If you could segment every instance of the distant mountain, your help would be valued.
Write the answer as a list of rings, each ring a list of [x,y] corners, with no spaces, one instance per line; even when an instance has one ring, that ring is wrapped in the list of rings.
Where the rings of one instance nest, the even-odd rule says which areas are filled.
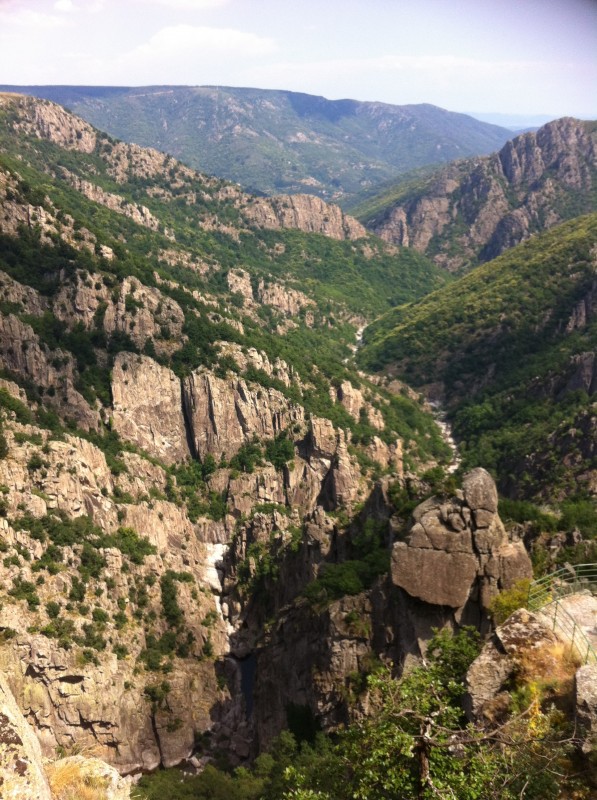
[[[350,209],[366,226],[387,241],[412,248],[432,258],[436,264],[450,271],[458,271],[489,260],[537,232],[597,208],[597,123],[565,118],[547,124],[536,132],[522,135],[505,144],[499,153],[486,157],[463,160],[431,173],[411,175]]]
[[[301,93],[244,88],[160,86],[156,87],[2,86],[0,90],[30,94],[59,103],[115,137],[170,153],[200,171],[237,182],[251,191],[269,194],[306,192],[338,201],[414,168],[492,152],[500,148],[512,135],[511,131],[427,104],[398,106],[376,102],[336,101]]]
[[[444,404],[453,422],[466,466],[482,463],[496,474],[502,492],[519,498],[538,496],[561,499],[580,490],[593,491],[597,477],[596,463],[597,421],[594,408],[597,391],[597,212],[568,222],[535,237],[419,301],[394,309],[365,330],[365,343],[360,355],[361,363],[369,369],[382,369],[420,388]]]

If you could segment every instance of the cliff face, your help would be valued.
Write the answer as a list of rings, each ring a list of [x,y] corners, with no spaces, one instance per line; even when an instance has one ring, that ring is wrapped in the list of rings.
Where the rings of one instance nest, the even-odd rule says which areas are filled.
[[[139,453],[126,453],[125,469],[114,476],[99,448],[73,435],[60,441],[47,431],[12,420],[4,423],[9,455],[0,461],[0,484],[5,487],[2,533],[8,601],[0,612],[0,628],[8,638],[0,651],[2,668],[19,703],[49,755],[57,746],[88,745],[123,772],[173,765],[192,755],[196,734],[208,731],[238,760],[266,745],[287,723],[287,707],[305,708],[326,728],[340,724],[350,713],[342,687],[380,655],[399,664],[420,656],[433,625],[482,624],[486,604],[495,591],[530,571],[521,544],[509,542],[497,515],[495,486],[482,470],[466,478],[462,495],[449,501],[429,501],[415,511],[413,528],[393,545],[391,576],[381,574],[371,589],[331,602],[323,611],[304,601],[302,593],[328,563],[340,562],[350,553],[350,539],[367,518],[378,519],[388,543],[399,534],[387,497],[371,492],[347,446],[346,434],[324,419],[290,415],[290,407],[279,408],[280,397],[251,389],[247,383],[202,373],[200,386],[221,390],[216,417],[187,414],[191,432],[213,431],[205,441],[205,455],[226,446],[232,454],[246,442],[240,424],[254,408],[261,409],[253,422],[278,420],[293,437],[295,456],[282,471],[266,465],[246,474],[220,467],[209,478],[210,490],[226,499],[221,521],[201,515],[192,522],[185,502],[169,488],[166,470]],[[115,359],[113,425],[135,421],[120,433],[165,461],[191,457],[187,450],[174,455],[173,444],[184,445],[183,397],[173,375],[147,357],[123,354]],[[333,514],[368,502],[353,535]],[[57,533],[56,522],[68,527],[85,515],[98,529],[81,528],[73,541]],[[243,660],[248,657],[255,661],[255,687],[246,689]],[[264,635],[264,614],[274,613],[275,626]],[[200,397],[196,381],[188,380],[188,397]],[[18,387],[6,381],[4,389],[21,398]],[[138,553],[134,546],[137,536],[148,545]],[[265,606],[256,598],[265,591]]]
[[[284,395],[274,389],[265,389],[250,390],[244,380],[226,380],[198,370],[189,376],[183,383],[184,400],[192,433],[193,447],[202,460],[208,453],[216,457],[228,459],[255,436],[259,438],[273,438],[294,424],[300,425],[304,420],[304,410],[292,406]]]
[[[96,752],[124,772],[176,763],[193,749],[193,731],[211,726],[210,711],[223,695],[218,687],[212,661],[195,659],[208,640],[216,654],[225,649],[226,635],[212,591],[219,585],[213,566],[217,551],[212,542],[225,537],[216,522],[208,535],[202,526],[191,524],[184,510],[169,502],[144,500],[119,504],[118,499],[136,480],[142,483],[145,499],[151,488],[151,466],[128,459],[126,478],[119,482],[112,474],[100,449],[75,437],[56,442],[48,432],[15,423],[6,429],[10,455],[0,462],[0,482],[4,489],[2,529],[3,551],[13,558],[3,577],[5,587],[33,586],[30,602],[9,598],[0,615],[5,644],[0,650],[2,668],[22,709],[35,727],[46,754],[52,754],[56,747],[93,746]],[[183,575],[174,588],[176,626],[191,637],[188,656],[170,665],[167,694],[160,703],[151,699],[146,687],[160,684],[157,676],[135,677],[154,636],[173,635],[174,622],[164,617],[164,589],[169,577]],[[40,448],[21,437],[38,438],[45,440],[40,467],[32,469],[32,456]],[[209,629],[201,623],[210,613],[214,619]],[[160,487],[160,475],[153,476]]]
[[[465,624],[489,630],[487,605],[498,592],[533,574],[530,561],[521,541],[510,540],[497,513],[497,495],[494,482],[485,470],[477,469],[464,477],[463,488],[453,499],[430,498],[416,508],[407,531],[395,516],[382,494],[370,498],[364,513],[368,519],[376,519],[391,547],[391,574],[382,574],[367,591],[319,605],[301,594],[300,586],[324,574],[327,567],[349,543],[332,519],[317,511],[304,529],[304,543],[308,545],[286,565],[282,562],[279,582],[264,586],[278,613],[271,631],[257,640],[254,689],[252,697],[254,730],[261,747],[266,746],[291,717],[288,707],[298,709],[327,729],[338,727],[352,715],[364,712],[359,699],[359,679],[371,669],[377,659],[390,660],[401,669],[418,660],[424,653],[433,628],[449,627],[454,630]],[[241,657],[259,626],[259,606],[248,606],[240,613],[245,625],[232,638],[233,651]]]
[[[358,239],[367,236],[365,228],[355,219],[343,213],[339,207],[325,202],[318,197],[298,194],[300,195],[282,195],[271,198],[259,198],[244,207],[244,214],[247,219],[261,227],[269,229],[294,228],[305,232],[320,233],[335,239]]]
[[[593,210],[597,176],[597,140],[591,125],[568,117],[548,124],[535,133],[528,133],[511,140],[495,155],[454,164],[446,168],[408,200],[383,210],[367,223],[368,227],[388,242],[413,248],[432,257],[439,266],[454,271],[491,259],[526,239],[535,232],[549,228],[567,219]]]

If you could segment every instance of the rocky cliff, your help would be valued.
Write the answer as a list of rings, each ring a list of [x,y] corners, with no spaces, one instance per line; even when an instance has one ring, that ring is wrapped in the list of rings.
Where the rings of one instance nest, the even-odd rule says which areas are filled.
[[[307,232],[320,233],[335,239],[358,239],[367,236],[365,228],[355,219],[343,213],[339,207],[325,202],[317,196],[300,195],[282,195],[271,198],[258,198],[245,207],[244,213],[247,219],[264,228],[294,228]]]
[[[432,257],[436,264],[451,271],[457,271],[494,258],[538,231],[552,227],[565,220],[594,209],[597,174],[597,142],[593,124],[565,118],[547,124],[537,132],[524,134],[507,143],[497,154],[451,165],[435,175],[420,188],[410,191],[407,199],[375,212],[366,222],[367,226],[388,242],[413,248]]]
[[[203,746],[205,758],[223,750],[234,765],[252,757],[286,725],[289,706],[331,729],[347,718],[364,676],[379,657],[401,666],[422,656],[433,626],[485,625],[487,598],[528,567],[517,543],[508,541],[496,512],[495,489],[486,473],[470,476],[460,497],[428,502],[409,529],[392,500],[415,484],[423,497],[430,485],[418,476],[450,455],[420,397],[398,384],[386,386],[357,370],[352,358],[356,330],[365,323],[353,295],[373,297],[395,255],[333,238],[360,236],[360,229],[318,201],[295,200],[275,218],[326,236],[248,226],[240,190],[194,173],[168,157],[118,143],[69,119],[68,126],[54,106],[13,99],[0,109],[0,543],[0,670],[46,756],[88,747],[123,774],[183,763]],[[425,578],[416,586],[409,571],[438,569],[443,579],[435,593]],[[124,212],[145,206],[160,224]],[[308,217],[329,214],[329,228]],[[15,145],[15,130],[27,134]]]

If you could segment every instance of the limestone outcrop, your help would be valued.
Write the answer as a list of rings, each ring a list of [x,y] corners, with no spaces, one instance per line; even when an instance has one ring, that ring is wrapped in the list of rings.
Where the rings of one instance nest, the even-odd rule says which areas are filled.
[[[183,381],[183,398],[190,427],[193,445],[200,459],[204,459],[207,454],[213,455],[216,459],[232,457],[242,445],[256,437],[260,439],[270,439],[294,425],[302,425],[304,421],[304,409],[293,404],[277,390],[260,387],[251,388],[243,378],[220,378],[199,368]]]
[[[528,238],[534,232],[552,227],[571,216],[566,207],[568,193],[583,194],[588,198],[595,180],[597,163],[597,140],[589,125],[578,120],[566,118],[548,123],[535,133],[526,133],[506,143],[499,153],[450,165],[432,178],[419,192],[405,203],[389,207],[369,223],[368,227],[388,242],[426,252],[433,238],[434,244],[433,259],[437,265],[452,271],[494,258],[504,251]],[[450,232],[455,219],[460,219],[465,227],[464,232],[456,234]],[[591,210],[589,201],[584,210]],[[458,255],[453,254],[457,243]]]
[[[112,414],[114,428],[125,440],[130,441],[169,464],[187,459],[190,454],[182,408],[181,382],[171,370],[158,364],[152,358],[120,352],[116,358],[112,374]]]
[[[364,227],[354,218],[343,213],[339,206],[327,203],[314,195],[293,194],[295,195],[281,195],[270,198],[252,198],[251,202],[243,206],[243,214],[247,220],[259,227],[269,229],[294,228],[305,232],[320,233],[334,239],[343,240],[354,240],[365,237],[367,233]]]
[[[530,560],[521,542],[510,542],[497,512],[497,491],[492,478],[485,470],[478,468],[464,476],[462,494],[447,500],[432,498],[417,507],[413,513],[413,523],[404,540],[395,542],[392,553],[392,579],[395,585],[424,602],[461,610],[471,598],[479,598],[481,607],[486,608],[491,598],[502,588],[508,588],[518,580],[532,575]]]

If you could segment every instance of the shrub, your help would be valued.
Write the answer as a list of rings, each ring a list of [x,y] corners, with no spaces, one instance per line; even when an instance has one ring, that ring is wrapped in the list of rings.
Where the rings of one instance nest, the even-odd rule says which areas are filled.
[[[526,606],[528,598],[530,583],[530,579],[522,579],[509,589],[502,591],[491,600],[488,609],[492,617],[495,624],[500,625],[515,611]]]
[[[129,527],[119,527],[115,533],[105,539],[105,546],[112,546],[117,548],[133,562],[138,565],[143,563],[145,556],[154,554],[158,551],[148,540],[138,535],[136,531]]]
[[[8,455],[9,449],[7,441],[2,428],[0,425],[0,459],[4,459]]]
[[[60,604],[54,601],[49,601],[46,605],[46,611],[50,619],[55,619],[59,616],[61,609]]]
[[[102,623],[106,623],[109,619],[109,615],[105,610],[98,607],[95,607],[92,612],[92,618],[94,622]]]
[[[277,470],[282,470],[286,463],[294,458],[294,447],[292,441],[287,438],[286,432],[283,432],[273,440],[266,443],[266,457]]]
[[[40,604],[40,600],[34,584],[24,580],[19,576],[13,580],[13,587],[9,590],[8,595],[18,600],[26,599],[30,611],[36,611]]]

